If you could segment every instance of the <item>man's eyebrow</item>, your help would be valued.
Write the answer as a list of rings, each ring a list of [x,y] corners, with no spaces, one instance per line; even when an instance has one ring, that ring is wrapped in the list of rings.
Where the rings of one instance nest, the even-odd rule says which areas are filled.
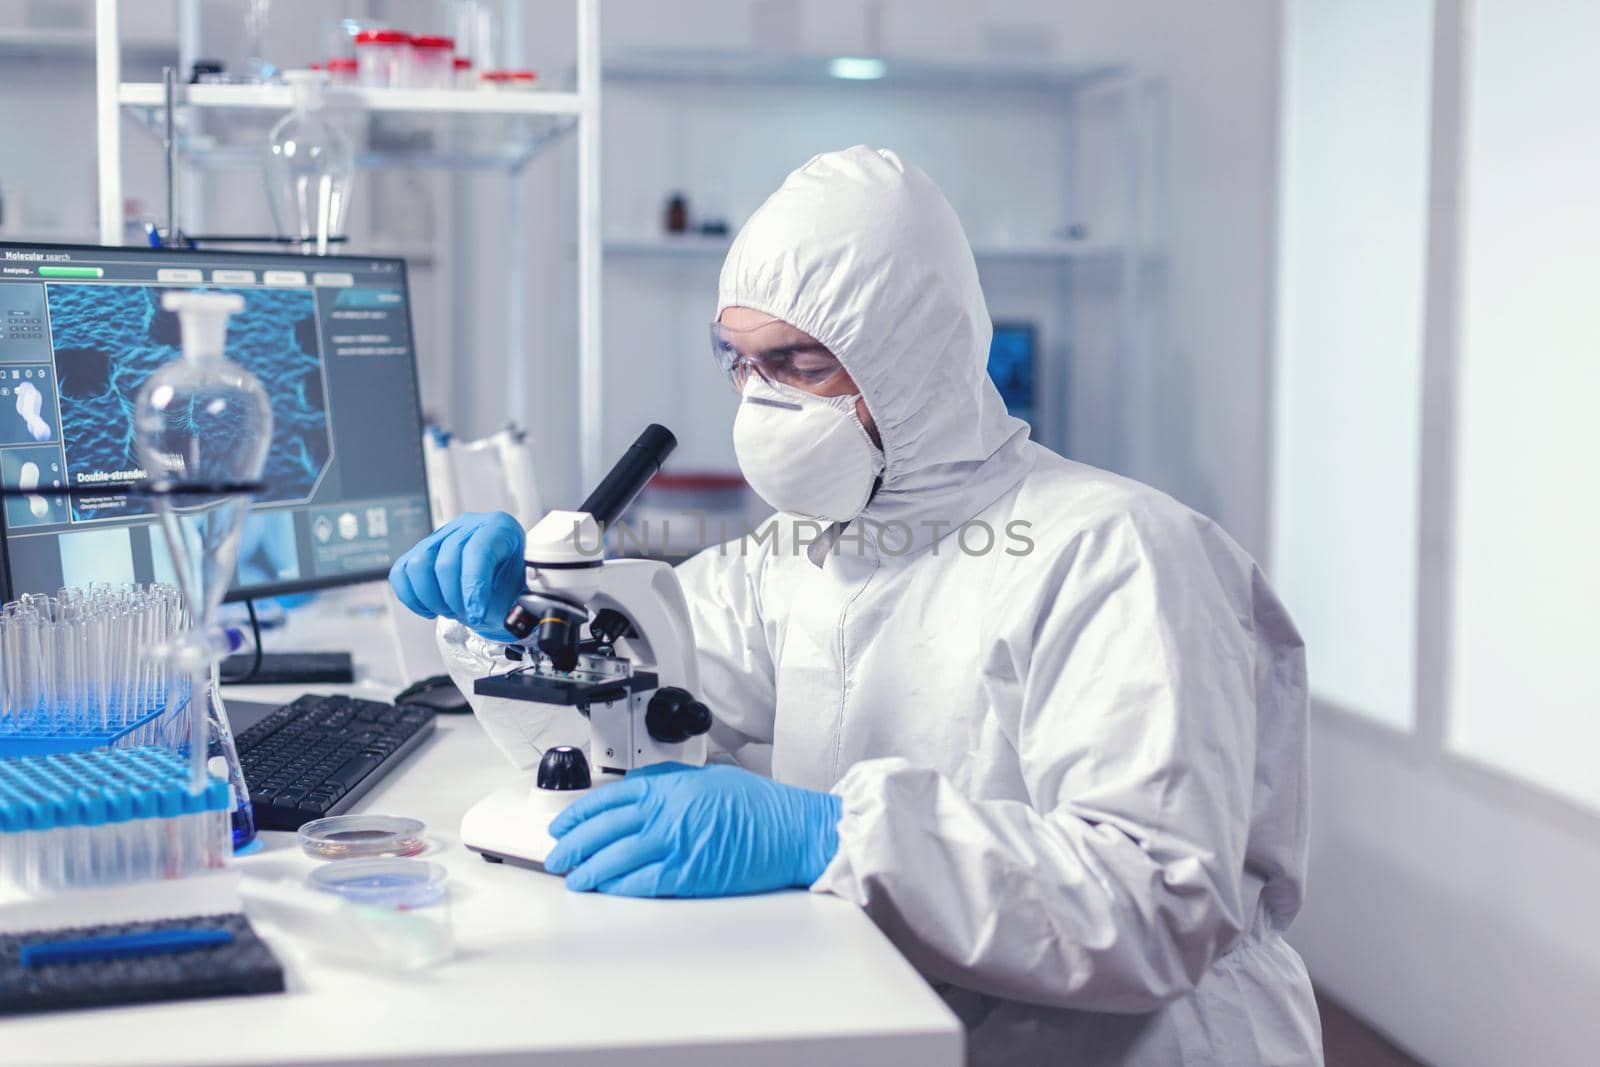
[[[832,357],[832,353],[822,343],[815,341],[807,341],[788,344],[782,344],[753,353],[753,358],[783,358],[805,353],[820,352]]]

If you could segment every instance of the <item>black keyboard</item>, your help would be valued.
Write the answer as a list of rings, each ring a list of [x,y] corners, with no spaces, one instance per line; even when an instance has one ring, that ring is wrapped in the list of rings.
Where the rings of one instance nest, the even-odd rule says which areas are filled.
[[[343,813],[419,745],[434,729],[434,713],[428,708],[410,705],[401,706],[341,696],[306,695],[276,710],[238,734],[236,742],[258,830],[293,830],[313,819]]]

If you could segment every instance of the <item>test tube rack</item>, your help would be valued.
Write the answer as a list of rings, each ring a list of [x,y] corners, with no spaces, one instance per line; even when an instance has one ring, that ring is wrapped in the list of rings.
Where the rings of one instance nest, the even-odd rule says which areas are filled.
[[[0,758],[55,755],[107,748],[123,749],[136,747],[161,746],[177,750],[186,742],[187,685],[174,686],[171,699],[152,706],[124,725],[104,726],[94,721],[76,721],[58,716],[42,715],[33,720],[17,719],[0,725]]]
[[[29,896],[75,888],[90,888],[156,879],[177,878],[223,866],[232,853],[230,785],[223,779],[211,777],[199,793],[189,791],[189,764],[179,753],[160,747],[140,747],[0,760],[0,892]]]
[[[186,616],[177,590],[168,586],[96,585],[62,589],[52,596],[26,595],[0,609],[0,757],[43,755],[108,747],[185,744],[184,713],[189,697],[189,680],[170,670],[161,652],[183,625]]]

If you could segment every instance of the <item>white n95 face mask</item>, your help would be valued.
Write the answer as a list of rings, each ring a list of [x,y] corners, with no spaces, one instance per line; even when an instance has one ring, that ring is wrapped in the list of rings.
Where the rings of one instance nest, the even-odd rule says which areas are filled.
[[[780,511],[829,522],[849,522],[865,509],[885,460],[855,413],[858,395],[821,397],[752,374],[746,382],[734,425],[734,443],[739,466],[750,486],[770,505]]]

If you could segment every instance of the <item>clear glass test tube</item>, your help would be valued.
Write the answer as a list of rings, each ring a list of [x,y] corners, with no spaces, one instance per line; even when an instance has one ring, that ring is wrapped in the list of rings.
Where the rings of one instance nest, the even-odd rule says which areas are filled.
[[[0,614],[0,721],[9,729],[15,729],[19,724],[17,675],[19,666],[13,641],[11,619],[9,615]]]
[[[91,627],[95,654],[93,663],[95,714],[101,729],[108,728],[110,721],[110,691],[111,669],[107,655],[109,648],[107,619],[103,607],[97,612]]]
[[[57,721],[67,725],[71,730],[78,727],[82,711],[81,688],[82,672],[77,628],[73,620],[71,609],[63,606],[61,618],[53,626],[58,648],[58,697],[59,705],[55,712]]]
[[[42,651],[39,645],[36,616],[29,611],[19,613],[12,619],[18,663],[19,699],[19,708],[30,720],[36,715],[42,701],[42,674],[41,663]]]
[[[38,643],[40,686],[40,713],[46,716],[53,715],[59,704],[59,668],[53,623],[41,619],[34,628]]]
[[[137,646],[136,615],[130,606],[119,612],[118,629],[122,631],[122,638],[118,652],[118,725],[125,725],[132,715],[137,689],[135,666],[138,654]]]

